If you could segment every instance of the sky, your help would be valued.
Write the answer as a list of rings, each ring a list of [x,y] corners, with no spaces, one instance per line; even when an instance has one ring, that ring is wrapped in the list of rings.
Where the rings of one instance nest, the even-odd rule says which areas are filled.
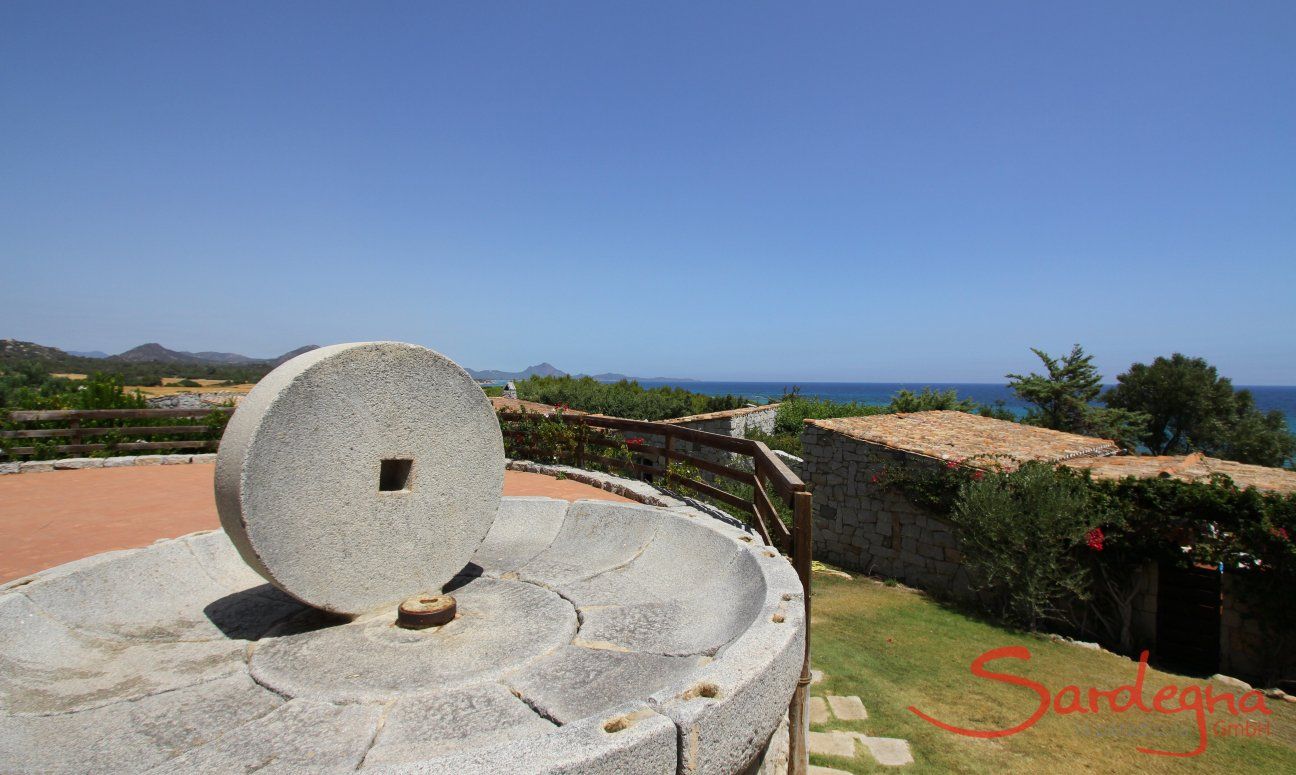
[[[934,3],[510,3],[0,2],[0,337],[112,354],[152,340],[174,349],[273,356],[303,344],[388,339],[423,343],[472,368],[518,369],[544,360],[568,371],[738,380],[1001,381],[1004,373],[1038,368],[1031,346],[1058,354],[1081,342],[1109,380],[1131,363],[1177,352],[1204,357],[1239,384],[1296,384],[1296,2]]]

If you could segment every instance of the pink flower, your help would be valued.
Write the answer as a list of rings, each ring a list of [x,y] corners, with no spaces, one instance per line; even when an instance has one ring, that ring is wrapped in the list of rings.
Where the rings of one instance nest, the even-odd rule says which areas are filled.
[[[946,461],[946,469],[954,469],[958,467],[958,462],[954,460]]]
[[[1278,528],[1271,528],[1271,533],[1274,537],[1279,538],[1285,541],[1291,541],[1288,531],[1284,528],[1280,527]]]
[[[1086,534],[1085,539],[1086,544],[1091,550],[1098,551],[1102,551],[1104,547],[1104,534],[1100,527],[1095,527]]]
[[[874,474],[871,478],[871,480],[870,480],[872,484],[878,484],[880,481],[880,476],[876,474]]]

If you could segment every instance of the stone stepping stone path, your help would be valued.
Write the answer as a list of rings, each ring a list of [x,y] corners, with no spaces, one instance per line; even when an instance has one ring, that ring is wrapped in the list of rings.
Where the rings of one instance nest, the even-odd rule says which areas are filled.
[[[822,732],[811,731],[808,736],[808,750],[814,754],[844,758],[857,758],[856,742],[862,745],[879,764],[885,766],[904,766],[914,762],[908,740],[893,738],[873,737],[857,732],[836,731]],[[867,710],[858,696],[841,696],[829,695],[825,697],[810,697],[808,704],[809,719],[811,724],[820,725],[828,723],[833,718],[843,721],[864,721],[868,719]],[[842,771],[829,768],[811,766],[810,775],[834,775]]]
[[[902,766],[914,763],[908,740],[894,738],[872,737],[861,733],[833,731],[834,732],[810,732],[808,742],[809,751],[814,754],[844,758],[856,758],[856,741],[864,746],[879,764],[885,766]]]
[[[830,695],[825,698],[834,716],[843,721],[862,721],[868,719],[867,710],[858,696],[835,696]]]

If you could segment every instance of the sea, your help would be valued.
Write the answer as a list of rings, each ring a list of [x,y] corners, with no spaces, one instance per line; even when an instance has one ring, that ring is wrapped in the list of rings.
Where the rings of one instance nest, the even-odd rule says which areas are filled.
[[[1022,417],[1028,408],[1005,384],[985,383],[899,382],[895,383],[820,382],[673,381],[639,381],[644,387],[673,386],[708,395],[737,395],[759,403],[776,400],[796,386],[803,396],[884,406],[898,390],[920,391],[924,386],[939,390],[955,389],[960,397],[968,397],[979,403],[993,405],[1001,401],[1004,407]],[[1296,429],[1296,386],[1239,386],[1251,391],[1260,411],[1279,410],[1285,417],[1289,429]]]

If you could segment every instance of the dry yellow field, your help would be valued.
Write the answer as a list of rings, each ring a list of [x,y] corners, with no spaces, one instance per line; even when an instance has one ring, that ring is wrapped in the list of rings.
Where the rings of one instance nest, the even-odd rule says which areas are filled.
[[[174,395],[184,393],[207,392],[235,393],[246,394],[253,388],[255,384],[248,383],[217,387],[212,386],[221,384],[220,380],[193,380],[205,386],[198,388],[177,386],[173,385],[153,386],[126,386],[127,391],[138,391],[149,397]],[[175,382],[180,380],[171,379],[166,381]],[[207,386],[211,388],[210,391],[206,390]]]

